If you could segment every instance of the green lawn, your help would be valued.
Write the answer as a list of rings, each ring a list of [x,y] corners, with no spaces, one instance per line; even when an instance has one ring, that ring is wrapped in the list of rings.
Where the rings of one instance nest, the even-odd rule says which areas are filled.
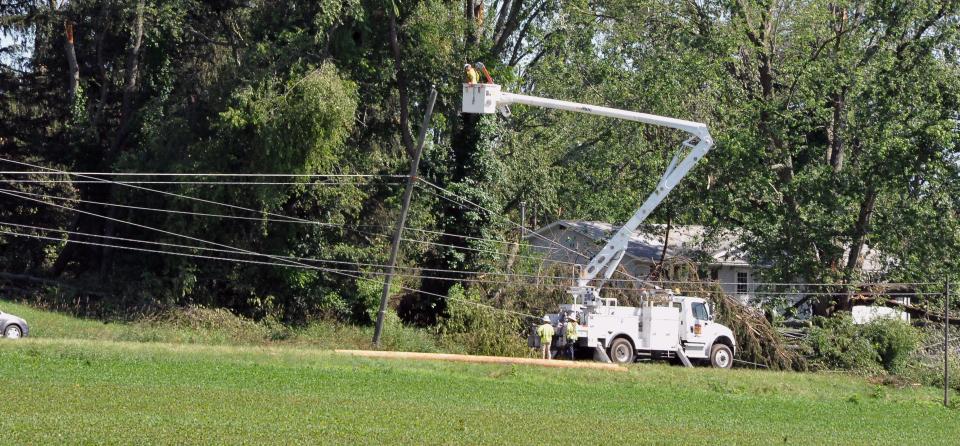
[[[625,444],[629,442],[691,444],[955,444],[960,436],[960,411],[939,407],[940,394],[933,388],[894,389],[870,384],[862,378],[842,375],[782,373],[746,370],[687,369],[662,365],[637,365],[623,372],[545,369],[536,367],[365,359],[339,356],[324,350],[286,346],[223,346],[34,338],[0,342],[0,386],[7,396],[0,420],[0,432],[6,444],[156,443],[445,444]]]

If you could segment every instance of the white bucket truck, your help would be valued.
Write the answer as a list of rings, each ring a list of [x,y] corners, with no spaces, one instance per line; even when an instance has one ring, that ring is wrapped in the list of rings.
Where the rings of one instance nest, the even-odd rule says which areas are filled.
[[[578,320],[578,340],[576,346],[578,351],[591,350],[607,353],[610,360],[616,363],[629,363],[643,359],[658,359],[677,360],[686,365],[691,365],[691,361],[704,363],[720,368],[731,368],[736,345],[730,328],[716,322],[708,302],[701,298],[675,295],[667,291],[646,296],[639,307],[620,306],[616,299],[601,298],[561,305],[559,313],[548,315],[552,323],[559,323],[571,316]]]
[[[677,150],[654,190],[635,213],[611,238],[576,278],[576,285],[571,287],[572,303],[561,306],[559,313],[548,315],[552,323],[559,326],[567,316],[575,317],[579,324],[577,346],[594,349],[602,359],[619,363],[628,363],[640,358],[676,358],[690,367],[691,359],[709,361],[714,367],[729,368],[733,363],[737,345],[730,329],[714,321],[708,304],[703,298],[680,296],[660,288],[645,295],[640,307],[620,306],[616,299],[600,298],[600,289],[613,274],[625,254],[630,236],[714,144],[706,124],[673,118],[591,105],[504,92],[499,85],[491,83],[464,83],[463,88],[462,112],[467,113],[492,114],[498,111],[509,117],[509,104],[520,104],[616,118],[682,130],[691,136]]]

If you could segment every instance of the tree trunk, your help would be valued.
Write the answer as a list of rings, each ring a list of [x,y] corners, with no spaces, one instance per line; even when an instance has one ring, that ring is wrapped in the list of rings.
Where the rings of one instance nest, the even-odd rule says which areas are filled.
[[[860,207],[859,215],[853,231],[853,241],[851,244],[846,267],[846,272],[848,277],[852,277],[859,271],[862,266],[862,257],[861,252],[865,244],[866,237],[869,233],[870,224],[870,220],[875,207],[876,199],[878,194],[875,187],[871,186],[868,190]]]
[[[144,0],[139,0],[135,14],[130,47],[127,54],[119,127],[104,161],[109,162],[114,159],[122,146],[132,126],[133,104],[133,99],[136,92],[139,64],[139,54],[141,46],[143,33],[143,26]],[[102,253],[100,267],[100,274],[103,279],[108,276],[112,260],[113,248],[104,248]],[[109,220],[103,230],[103,234],[109,238],[115,235],[115,223]],[[113,184],[107,185],[107,202],[112,202]],[[117,208],[111,207],[108,212],[109,217],[115,217]]]
[[[64,21],[65,32],[64,49],[68,64],[68,99],[71,107],[75,104],[77,91],[79,82],[79,70],[74,45],[74,23],[68,19]]]
[[[413,140],[409,130],[409,97],[406,79],[404,73],[398,36],[398,31],[397,18],[392,7],[388,7],[389,25],[389,42],[394,62],[396,81],[399,96],[400,128],[400,133],[403,146],[408,155],[412,159],[415,155],[415,148]]]
[[[832,167],[834,172],[838,173],[843,169],[844,161],[844,147],[843,134],[846,122],[844,117],[846,93],[848,88],[844,87],[839,91],[831,94],[831,106],[833,111],[830,124],[827,129],[828,143],[827,158],[828,164]]]
[[[123,143],[130,129],[134,95],[136,91],[139,65],[139,53],[142,41],[144,0],[140,0],[137,5],[132,32],[130,48],[127,53],[122,94],[120,124],[110,149],[110,155],[114,155]]]
[[[650,276],[654,280],[658,280],[663,270],[663,266],[666,256],[669,244],[669,238],[672,225],[672,214],[668,211],[664,240],[660,258],[658,262],[654,266]]]

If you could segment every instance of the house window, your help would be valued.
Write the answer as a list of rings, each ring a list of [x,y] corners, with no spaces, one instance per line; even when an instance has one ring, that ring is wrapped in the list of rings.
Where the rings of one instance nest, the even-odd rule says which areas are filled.
[[[713,281],[719,281],[719,268],[715,267],[710,269],[710,279]]]
[[[737,293],[748,293],[748,272],[737,272]]]

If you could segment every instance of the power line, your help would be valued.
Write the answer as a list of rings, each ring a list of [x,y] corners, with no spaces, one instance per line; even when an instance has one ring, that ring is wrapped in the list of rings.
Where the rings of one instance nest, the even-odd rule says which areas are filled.
[[[406,227],[405,231],[409,230],[419,232],[436,235],[447,236],[469,240],[484,241],[498,243],[521,247],[531,247],[533,246],[527,243],[515,242],[497,239],[478,237],[450,233],[439,231],[416,228]],[[557,248],[539,247],[537,249],[553,251],[557,250]]]
[[[269,177],[292,178],[321,178],[332,177],[355,178],[375,178],[379,177],[394,178],[406,178],[406,175],[392,174],[305,174],[269,173],[212,173],[156,172],[152,173],[144,172],[76,172],[62,171],[54,169],[35,171],[0,171],[0,175],[61,175],[84,176],[169,176],[196,177]],[[41,169],[49,169],[44,167],[3,159],[10,162]]]
[[[277,220],[261,217],[251,217],[172,210],[168,209],[133,206],[62,197],[18,191],[0,189],[20,195],[24,195],[49,199],[93,204],[140,210],[208,217],[247,220],[307,224],[334,227],[340,227],[374,237],[387,237],[387,234],[372,233],[351,228],[343,224],[339,224],[304,220],[303,221]],[[816,283],[804,283],[752,282],[748,285],[757,287],[776,286],[815,286],[830,287],[841,286],[852,287],[883,286],[887,287],[900,286],[929,285],[931,283],[872,283],[850,284]],[[488,250],[444,244],[417,239],[402,239],[407,241],[503,255],[512,255],[501,251]],[[667,281],[660,280],[647,282],[666,285],[702,284],[707,283],[715,285],[743,285],[737,282]],[[480,274],[503,275],[518,277],[525,276],[520,274],[466,271],[443,269],[429,269],[435,271],[462,274]],[[515,256],[560,264],[575,265],[574,263],[517,254]],[[561,276],[525,275],[529,278],[571,280],[573,276]],[[757,290],[750,294],[768,295],[793,294],[801,291],[771,292],[767,293]],[[618,279],[609,279],[608,282],[619,283],[625,282],[634,284],[634,280]],[[458,235],[433,231],[411,228],[423,232],[456,236]],[[300,258],[294,260],[302,260],[322,262],[327,262],[331,260]],[[101,235],[79,233],[67,231],[74,234],[95,237],[106,237]],[[365,266],[385,266],[370,264],[359,264]],[[376,225],[363,225],[369,227],[383,227]],[[34,227],[34,229],[51,229]],[[402,266],[399,268],[416,268]]]
[[[232,250],[203,247],[137,239],[80,232],[60,229],[48,228],[9,222],[0,222],[0,225],[43,231],[60,233],[80,236],[148,244],[158,246],[190,249],[213,252],[263,256],[268,255],[258,253],[254,254],[242,253]],[[345,265],[360,267],[387,268],[387,265],[352,261],[345,261],[304,257],[273,255],[268,256],[290,260]],[[448,277],[406,274],[400,274],[409,277],[439,279],[448,279]],[[400,269],[416,270],[416,267],[396,266]],[[460,273],[455,270],[443,270],[447,272]],[[477,274],[483,272],[467,272]]]
[[[695,281],[653,280],[648,282],[667,284],[700,284],[723,285],[739,285],[762,286],[812,286],[835,287],[854,287],[877,286],[911,286],[936,285],[936,283],[926,282],[917,282],[913,283],[907,282],[877,282],[855,283],[844,284],[842,283],[812,283],[790,282],[751,282],[747,283],[735,282]]]
[[[258,221],[306,224],[334,227],[340,227],[366,235],[377,237],[389,237],[389,234],[367,232],[355,229],[359,227],[374,228],[389,228],[384,225],[352,225],[306,220],[275,220],[263,217],[250,217],[220,214],[173,210],[169,209],[127,205],[74,198],[62,197],[45,194],[40,194],[6,189],[12,192],[20,194],[57,200],[91,204],[146,211],[219,218]],[[530,245],[496,239],[476,237],[418,228],[406,227],[407,230],[436,235],[441,235],[471,240],[483,241],[520,246],[530,246]],[[421,242],[427,242],[421,239],[407,239],[408,241]],[[541,248],[537,249],[555,250],[555,248]]]
[[[401,238],[401,240],[405,241],[421,243],[430,245],[450,248],[485,253],[489,253],[520,258],[524,258],[538,260],[555,263],[571,265],[577,265],[575,263],[551,259],[545,257],[527,256],[529,255],[513,254],[507,252],[477,248],[467,247],[423,240],[405,238]]]
[[[222,214],[206,213],[137,206],[119,204],[56,196],[4,189],[0,189],[17,194],[45,198],[47,199],[91,204],[129,209],[185,215],[231,219],[291,223],[335,227],[342,227],[353,230],[346,225],[334,223],[305,220],[273,220],[263,217],[250,217]],[[382,236],[386,236],[386,234],[377,234],[365,232],[360,232],[367,235]]]
[[[0,230],[0,233],[18,236],[61,242],[74,243],[120,249],[206,259],[272,266],[297,267],[319,270],[343,275],[364,280],[374,280],[346,273],[348,270],[318,267],[304,264],[284,264],[244,259],[219,257],[149,249],[126,246],[75,240],[66,240],[32,234],[27,234]],[[463,279],[405,274],[397,274],[403,277],[414,278],[431,278],[445,280],[498,284],[518,285],[514,282],[490,281],[471,279]],[[141,240],[106,237],[143,243],[156,243],[168,246],[181,247],[190,249],[207,250],[237,254],[237,251],[215,250],[208,248],[151,242]],[[940,294],[938,293],[877,293],[859,293],[859,295],[882,295],[886,296],[903,295]],[[485,305],[470,301],[460,300],[464,302],[524,316],[535,317],[527,314]],[[446,299],[459,300],[451,297],[405,287],[400,287],[406,290],[414,292],[418,292]],[[275,258],[283,260],[287,258],[246,251],[242,251],[238,253],[243,254]],[[551,284],[542,284],[522,283],[526,285],[535,285],[539,287],[550,287],[558,288],[562,286]],[[614,288],[608,288],[608,290],[637,291],[649,291],[640,289]],[[704,290],[677,290],[686,293],[697,293],[704,292]],[[27,225],[9,224],[10,225],[45,230],[49,228],[38,228]],[[382,272],[364,272],[370,274],[387,274]],[[89,234],[83,234],[90,236],[97,236]],[[821,294],[834,295],[828,293]]]
[[[180,194],[176,194],[128,184],[124,182],[118,182],[104,179],[92,178],[98,182],[111,183],[143,190],[151,191],[167,195],[171,195],[177,197],[216,205],[239,209],[263,215],[263,214],[270,215],[284,219],[281,221],[294,222],[298,222],[312,224],[324,224],[320,222],[314,222],[309,220],[261,211],[209,200],[207,200]],[[468,200],[452,192],[426,181],[420,180],[444,192],[452,195],[462,200],[468,204],[490,213],[498,217],[519,227],[523,227],[507,218]],[[229,248],[234,252],[238,251],[244,254],[262,256],[273,258],[289,262],[289,258],[257,253],[236,248],[225,245],[221,245]],[[576,254],[585,258],[590,258],[585,255],[562,245],[555,241],[542,236],[532,231],[532,234],[558,246],[563,249]],[[16,192],[10,191],[8,192],[0,192],[5,194],[62,208],[72,210],[70,208],[27,198],[19,194],[29,194],[24,192]],[[68,174],[68,173],[20,162],[0,158],[0,160],[22,165],[30,166],[43,169],[47,169],[55,173]],[[789,293],[777,292],[763,292],[755,291],[747,294],[766,294],[771,295],[794,294],[798,294],[798,292]],[[484,274],[481,272],[470,272],[450,270],[443,270],[449,272],[460,274]],[[830,286],[839,286],[836,284],[778,284],[781,285],[807,285]],[[636,289],[629,288],[607,288],[613,290],[623,290],[636,291]],[[147,228],[146,226],[114,219],[113,220]],[[187,236],[183,236],[198,241],[209,243],[214,243]],[[923,295],[920,293],[898,293],[902,295]],[[178,236],[182,235],[167,231],[159,230],[159,231]],[[629,282],[621,279],[610,279],[610,281],[621,282]],[[839,293],[817,293],[821,295],[835,295]],[[892,295],[892,293],[871,293],[879,295]],[[627,273],[623,273],[635,280],[640,281],[638,278],[631,276]],[[414,290],[409,291],[420,292],[426,294],[433,294],[424,291]],[[420,242],[427,242],[422,240],[409,239],[409,241]],[[83,174],[77,173],[70,174],[83,177]],[[573,265],[578,265],[570,262],[558,262]],[[935,295],[940,293],[923,293],[929,295]],[[501,254],[510,254],[497,251],[491,251]],[[689,290],[688,291],[700,292],[704,290]],[[533,276],[537,278],[547,278],[544,276]],[[311,260],[303,259],[309,261],[321,261],[317,259]],[[456,248],[464,248],[451,245],[447,245]],[[801,293],[805,295],[810,295],[814,293]],[[868,293],[861,293],[857,295],[867,295]],[[85,213],[85,211],[76,210],[74,211]],[[566,280],[570,278],[564,277],[560,279]],[[323,270],[329,270],[326,268],[317,268]],[[442,298],[447,296],[435,295]],[[660,284],[666,282],[656,282]],[[878,284],[881,285],[890,285],[888,284]],[[87,213],[93,215],[99,214]],[[511,275],[515,277],[520,275]],[[420,276],[424,278],[429,276]],[[100,216],[104,218],[109,217]],[[157,230],[156,228],[149,228]],[[434,270],[441,271],[439,269]]]
[[[341,182],[337,181],[329,182],[287,182],[237,181],[128,181],[124,180],[122,184],[139,184],[158,185],[162,184],[167,185],[171,184],[180,185],[279,185],[329,186],[364,185],[368,185],[373,183],[355,182]],[[60,183],[79,184],[91,184],[102,183],[101,181],[87,180],[16,180],[0,179],[2,182],[13,184],[56,184]],[[391,182],[386,183],[375,183],[379,185],[398,185],[403,183]]]
[[[65,209],[90,215],[163,233],[225,248],[231,249],[253,255],[259,255],[270,258],[287,262],[291,264],[309,268],[317,269],[363,280],[373,281],[379,283],[375,280],[326,268],[313,266],[265,254],[261,254],[227,245],[209,241],[148,226],[109,217],[85,211],[73,209],[63,206],[51,203],[44,203],[43,201],[26,197],[0,190],[0,194],[8,195]],[[442,299],[453,299],[448,296],[438,294],[425,291],[401,287],[403,289],[413,292],[438,297]],[[23,165],[28,165],[32,167],[55,171],[55,169],[46,168],[1,158],[1,160]],[[494,307],[489,307],[502,311],[520,314],[520,313]],[[465,302],[480,306],[484,305],[475,302],[463,300]],[[129,186],[132,187],[151,190],[137,186]],[[220,205],[233,206],[228,204],[219,203]],[[535,317],[531,315],[524,316]]]
[[[523,228],[523,226],[487,208],[473,202],[468,199],[429,181],[419,178],[419,181],[436,189],[446,194],[448,194],[462,201],[461,204],[451,199],[435,193],[431,191],[427,191],[435,196],[439,197],[458,205],[462,205],[465,203],[476,208],[497,216],[519,228]],[[857,284],[813,283],[780,283],[771,282],[762,284],[766,285],[785,286],[822,286],[826,287],[847,286],[857,286]],[[534,231],[528,233],[560,248],[584,258],[590,260],[592,257],[565,246]],[[667,284],[698,284],[707,282],[679,281],[656,281],[640,279],[623,271],[619,271],[634,280],[641,282]],[[881,283],[875,285],[892,286],[904,285],[909,286],[936,285],[938,283],[927,282],[919,282],[915,283],[895,283],[891,284]],[[720,282],[708,282],[721,285],[736,285],[740,283]],[[607,279],[606,282],[623,282],[623,279]],[[758,285],[762,283],[754,282],[750,285]],[[860,287],[868,284],[859,284]]]
[[[426,180],[419,178],[418,184],[422,182],[444,193],[455,197],[463,202],[492,215],[496,216],[522,230],[526,227],[522,225],[514,222],[505,216],[473,202],[468,199],[440,186]],[[560,248],[583,258],[589,261],[593,258],[578,251],[568,247],[554,240],[552,240],[534,231],[527,232],[533,236],[555,245]],[[615,271],[639,282],[647,282],[638,278],[621,269]],[[458,203],[448,200],[456,204],[460,205],[463,203]]]
[[[230,250],[178,244],[120,237],[49,228],[6,222],[0,222],[1,225],[51,232],[67,234],[80,236],[148,244],[159,246],[180,248],[214,252],[228,253],[250,255],[266,255],[264,254],[255,254],[239,253],[234,250]],[[385,267],[386,265],[348,261],[344,261],[329,259],[305,258],[301,257],[276,255],[275,257],[290,260],[355,266],[360,267],[373,267],[378,268]]]
[[[33,234],[29,234],[7,231],[0,229],[0,234],[6,234],[14,236],[61,242],[72,243],[125,250],[171,255],[185,257],[253,264],[269,266],[292,267],[319,270],[358,279],[377,282],[377,280],[351,274],[344,270],[325,268],[301,264],[285,264],[245,259],[229,258],[169,251],[154,250],[150,249],[75,240],[66,240]],[[433,296],[503,312],[533,318],[537,318],[534,315],[500,308],[471,301],[401,286],[405,291],[417,292]],[[271,256],[263,254],[250,253],[254,255]],[[195,246],[193,249],[202,249]]]
[[[60,174],[77,176],[83,178],[87,178],[96,182],[101,182],[121,185],[137,189],[155,192],[180,198],[212,204],[257,213],[263,219],[262,215],[267,215],[277,217],[286,220],[292,220],[312,224],[324,224],[322,223],[294,217],[290,217],[265,211],[260,211],[253,209],[243,207],[209,200],[201,199],[196,197],[148,188],[126,182],[122,182],[99,178],[86,173],[68,172],[4,158],[0,158],[0,161],[4,161],[19,165],[27,166],[36,169],[40,169],[48,174]],[[456,249],[471,250],[476,250],[479,248],[460,247],[453,245],[445,245],[448,247],[452,247]],[[408,241],[412,241],[420,243],[432,244],[437,243],[422,240],[408,239]],[[378,234],[376,235],[362,231],[351,229],[357,232],[380,237],[385,236],[385,234]],[[497,254],[510,256],[510,253],[496,251]],[[574,265],[569,262],[555,261],[555,263],[564,263]],[[576,252],[560,245],[558,245],[569,251]],[[471,205],[480,206],[468,201]],[[112,204],[100,203],[103,205],[114,205]],[[102,175],[111,175],[108,173],[102,173]],[[218,174],[221,175],[235,175],[233,174]],[[493,212],[488,210],[484,208],[486,212]],[[402,175],[398,177],[406,177]],[[419,179],[425,182],[425,180]],[[445,191],[445,189],[439,188]]]
[[[120,185],[190,200],[242,210],[259,214],[256,220],[268,221],[263,215],[273,216],[288,221],[294,221],[307,224],[326,225],[334,225],[327,223],[319,222],[262,211],[190,196],[138,186],[129,182],[121,182],[98,178],[80,173],[70,173],[22,162],[1,158],[0,160],[41,169],[48,169],[48,173],[62,173],[91,179],[95,182],[101,182]],[[153,210],[161,212],[180,213],[195,215],[200,215],[203,213],[188,213],[181,211],[158,210],[153,208],[135,207],[110,203],[94,202],[99,205],[124,207],[145,210]],[[376,234],[351,228],[346,229],[374,237],[387,237],[387,234]],[[475,251],[479,248],[460,247],[453,245],[446,245],[458,249]],[[228,218],[237,218],[219,214],[202,214],[205,216]],[[416,239],[406,239],[418,243],[433,244],[437,243]],[[509,256],[511,254],[497,251],[496,254]],[[251,217],[242,217],[237,219],[251,220]],[[50,197],[48,194],[43,196]]]
[[[144,240],[94,234],[7,222],[0,222],[0,225],[89,237],[115,240],[169,247],[215,252],[238,254],[237,251]],[[566,288],[565,285],[545,283],[521,282],[501,280],[472,279],[408,273],[399,273],[398,275],[411,278],[429,279],[511,285],[521,284],[541,286]],[[277,255],[273,257],[291,260],[365,267],[383,268],[387,265],[350,261],[341,261],[330,259],[323,259]],[[518,274],[472,271],[438,270],[444,272],[479,275],[503,275],[536,279],[550,279],[569,280],[569,277],[555,276],[526,275]],[[875,292],[871,294],[891,296],[906,295],[916,296],[921,293],[891,293]],[[635,288],[607,287],[607,290],[635,291],[640,290]],[[399,266],[400,269],[416,270],[419,268]],[[769,294],[796,294],[788,291],[788,293],[766,293]],[[251,254],[241,253],[239,254],[260,256],[265,254]],[[383,272],[371,272],[366,273],[383,275]],[[829,295],[834,295],[837,293],[822,293]],[[711,292],[711,290],[699,290],[705,292]],[[861,292],[856,295],[867,295]],[[922,293],[923,294],[940,294],[938,293]],[[812,294],[799,292],[805,295]],[[743,294],[755,294],[747,292]],[[694,290],[684,290],[689,292]]]
[[[266,211],[252,209],[240,206],[203,199],[182,194],[159,190],[131,184],[96,177],[77,173],[73,173],[72,175],[111,184],[115,184],[135,189],[149,191],[178,198],[241,210],[254,213],[261,216],[266,215],[272,216],[286,220],[300,221],[310,223],[310,220],[294,217],[290,217]],[[50,168],[14,160],[4,158],[0,158],[0,161],[3,161],[46,171],[64,174],[70,174],[70,173]]]
[[[263,217],[249,217],[195,212],[126,205],[62,197],[3,189],[0,189],[14,194],[38,197],[49,199],[92,204],[138,210],[196,216],[255,221],[278,221]],[[556,263],[573,264],[573,263],[550,259],[542,259],[538,257],[493,250],[445,244],[419,239],[401,238],[405,241],[469,251],[494,254],[504,256],[511,256],[539,260]],[[369,232],[351,228],[346,225],[304,220],[306,221],[294,221],[293,223],[309,224],[328,227],[338,227],[373,237],[390,237],[386,234]]]

